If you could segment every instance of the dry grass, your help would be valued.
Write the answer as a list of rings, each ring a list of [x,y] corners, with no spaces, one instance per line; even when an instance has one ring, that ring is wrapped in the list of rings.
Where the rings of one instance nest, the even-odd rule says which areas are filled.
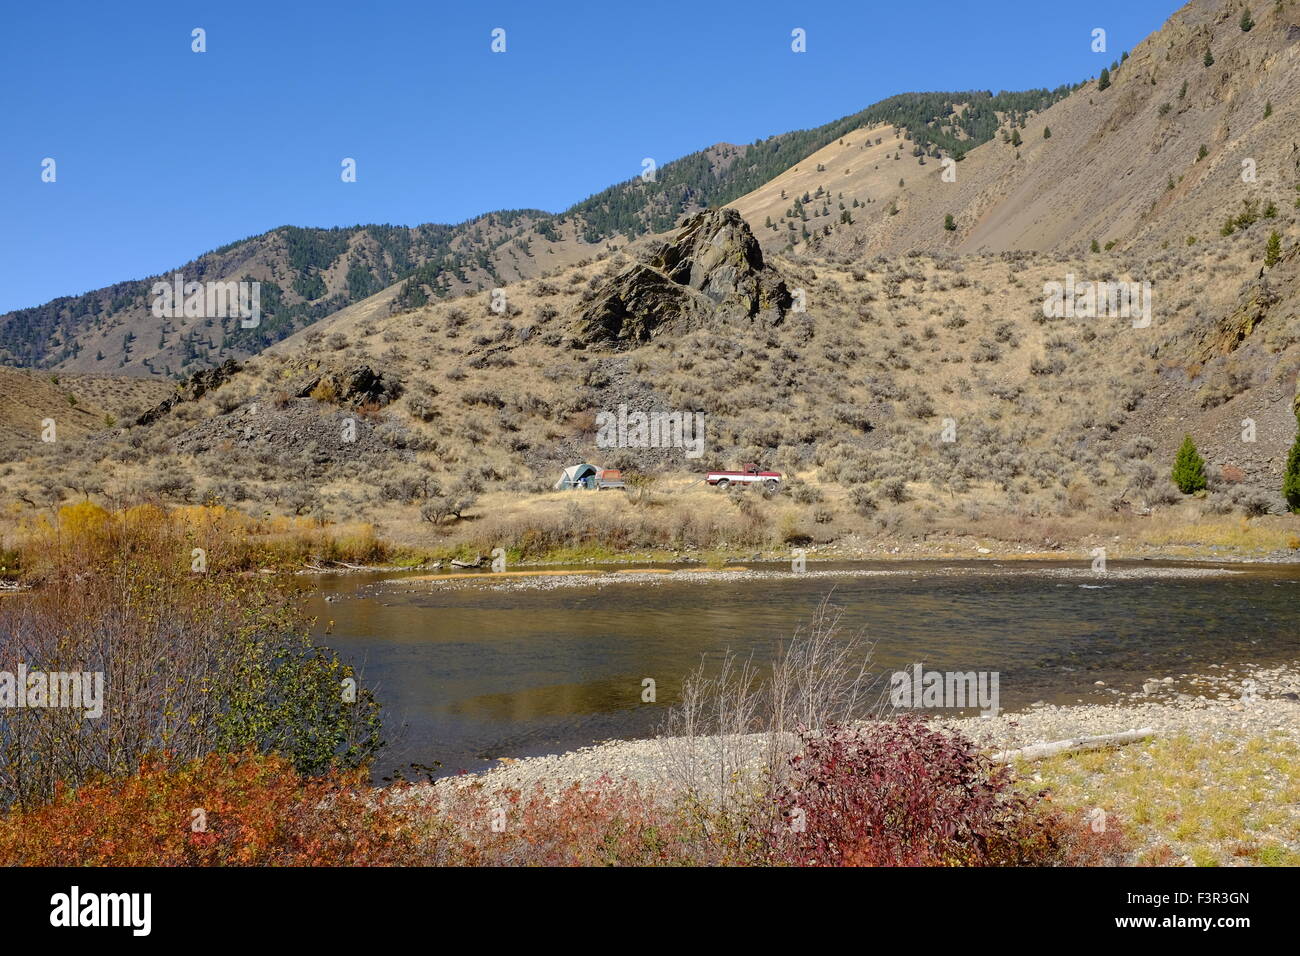
[[[1175,863],[1187,856],[1192,864],[1204,866],[1251,864],[1290,866],[1300,865],[1300,776],[1296,775],[1300,746],[1288,738],[1275,736],[1233,741],[1176,737],[1110,751],[1093,751],[1057,757],[1021,767],[1022,775],[1035,786],[1046,785],[1052,789],[1057,804],[1086,812],[1098,807],[1118,819],[1139,848],[1134,862],[1156,865]]]

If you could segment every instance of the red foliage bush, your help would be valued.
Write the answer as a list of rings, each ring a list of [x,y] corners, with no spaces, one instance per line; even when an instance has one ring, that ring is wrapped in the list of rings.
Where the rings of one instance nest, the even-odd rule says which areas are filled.
[[[932,730],[916,717],[906,717],[857,730],[840,727],[803,735],[803,752],[792,758],[792,775],[776,796],[782,817],[771,844],[774,862],[821,866],[854,865],[893,866],[926,865],[1037,865],[1067,862],[1089,842],[1085,834],[1049,809],[1037,795],[1016,791],[1009,768],[992,763],[960,735]]]

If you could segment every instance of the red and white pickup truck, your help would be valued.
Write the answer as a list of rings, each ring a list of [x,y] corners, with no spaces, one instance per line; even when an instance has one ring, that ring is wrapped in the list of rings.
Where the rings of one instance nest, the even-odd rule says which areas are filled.
[[[755,463],[745,463],[740,471],[717,471],[708,473],[706,481],[709,485],[726,488],[733,484],[758,484],[771,491],[775,491],[780,485],[783,476],[780,472],[760,471]]]

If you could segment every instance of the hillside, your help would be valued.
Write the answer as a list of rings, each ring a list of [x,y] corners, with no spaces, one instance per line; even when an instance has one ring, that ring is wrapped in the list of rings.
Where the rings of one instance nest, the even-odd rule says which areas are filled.
[[[1001,117],[1044,107],[1067,93],[1066,89],[997,94],[984,92],[905,94],[889,98],[855,114],[814,128],[773,136],[750,145],[719,144],[661,166],[651,182],[637,177],[601,192],[557,215],[533,209],[493,212],[459,225],[369,226],[323,229],[287,226],[215,249],[165,274],[127,282],[0,316],[0,364],[104,373],[179,378],[230,358],[243,359],[330,315],[375,296],[394,310],[416,308],[431,300],[504,285],[562,267],[625,244],[628,239],[669,230],[685,214],[724,204],[760,188],[844,135],[863,126],[907,126],[912,162],[938,156],[941,149],[959,152],[992,136]],[[257,328],[243,329],[235,316],[159,318],[152,314],[153,284],[178,272],[188,281],[260,281],[262,318]],[[876,189],[876,178],[866,177],[861,190]]]
[[[5,398],[0,404],[0,463],[14,460],[42,451],[42,434],[66,441],[84,438],[113,425],[127,422],[163,400],[174,390],[172,385],[163,381],[123,377],[44,373],[0,367],[0,394]],[[53,420],[55,429],[48,433],[45,422]]]
[[[1230,217],[1259,215],[1271,205],[1289,213],[1300,192],[1300,7],[1293,3],[1259,5],[1251,31],[1240,29],[1241,4],[1232,0],[1208,0],[1183,6],[1157,34],[1143,40],[1111,75],[1107,90],[1092,81],[1048,109],[1006,125],[990,141],[969,151],[956,168],[956,182],[942,182],[938,166],[910,170],[894,216],[875,208],[818,245],[822,252],[853,256],[902,253],[911,250],[977,252],[1016,250],[1086,252],[1094,240],[1145,254],[1176,249],[1217,235]],[[1254,181],[1246,181],[1245,163],[1253,163]],[[944,229],[946,215],[953,215],[955,230]],[[1022,145],[1007,142],[1013,132]]]
[[[1124,320],[1045,320],[1040,289],[1064,271],[1085,272],[1091,259],[1011,253],[962,257],[918,255],[854,266],[742,254],[747,235],[714,214],[640,261],[621,253],[510,287],[507,314],[496,314],[486,293],[393,315],[355,312],[284,340],[218,385],[143,425],[64,444],[14,469],[9,488],[31,501],[35,485],[90,460],[104,477],[97,491],[114,500],[211,501],[242,509],[368,521],[391,539],[431,548],[467,539],[480,548],[504,542],[529,554],[598,540],[638,547],[773,546],[795,542],[941,541],[958,533],[1050,551],[1104,533],[1189,545],[1221,516],[1279,512],[1281,466],[1296,430],[1292,404],[1300,358],[1295,242],[1266,280],[1274,295],[1248,274],[1250,250],[1228,236],[1152,273],[1186,294],[1176,313],[1143,330]],[[619,409],[701,412],[707,433],[702,456],[692,460],[679,448],[602,448],[597,442],[596,414]],[[649,477],[654,486],[648,502],[549,491],[561,468],[584,459]],[[776,498],[726,494],[692,484],[703,470],[750,460],[780,469],[790,480]],[[807,308],[711,315],[691,286],[721,300],[779,286],[805,293]],[[1186,500],[1167,482],[1169,463],[1189,432],[1210,464],[1210,494]],[[601,303],[635,301],[648,294],[660,301],[642,335],[605,337]],[[1292,523],[1279,516],[1242,539],[1279,547]],[[1136,275],[1151,265],[1104,253],[1100,265],[1118,276]],[[1257,441],[1241,442],[1240,421],[1256,421]]]
[[[287,226],[214,250],[176,268],[186,281],[260,281],[260,325],[242,329],[238,316],[157,318],[152,312],[154,282],[171,281],[172,273],[129,282],[0,316],[0,359],[10,364],[120,374],[178,377],[230,358],[246,357],[347,306],[384,291],[428,263],[437,263],[436,293],[450,294],[515,280],[557,263],[574,261],[584,254],[572,228],[555,230],[540,260],[530,249],[538,223],[551,221],[550,215],[533,211],[493,213],[459,226],[361,226],[342,229],[307,229]]]

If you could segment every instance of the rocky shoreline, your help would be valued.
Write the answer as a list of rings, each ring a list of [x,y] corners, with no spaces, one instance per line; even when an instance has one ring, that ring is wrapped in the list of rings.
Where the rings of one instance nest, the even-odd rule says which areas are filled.
[[[930,718],[933,725],[961,732],[988,751],[1016,749],[1036,743],[1107,734],[1150,726],[1161,737],[1182,736],[1228,742],[1279,734],[1300,743],[1300,662],[1267,668],[1250,665],[1210,667],[1207,673],[1148,679],[1139,693],[1117,693],[1113,702],[1097,704],[1055,705],[1037,703],[1019,712],[1004,712],[995,717]],[[502,758],[502,765],[481,773],[445,778],[431,785],[434,789],[480,783],[490,789],[542,787],[555,790],[576,783],[591,783],[602,777],[632,782],[650,792],[671,793],[675,786],[670,757],[672,742],[664,738],[613,740],[561,754],[519,759]],[[747,741],[756,756],[762,735],[755,735]]]
[[[796,572],[787,567],[659,568],[635,568],[607,569],[602,567],[570,572],[548,572],[538,569],[496,575],[491,572],[468,572],[456,575],[415,576],[395,579],[384,584],[396,587],[426,586],[440,588],[489,587],[495,590],[549,590],[573,588],[595,588],[620,585],[657,586],[666,583],[712,583],[800,578],[813,579],[911,577],[922,574],[928,577],[950,577],[1032,575],[1086,583],[1078,586],[1104,587],[1110,582],[1130,580],[1177,579],[1222,577],[1245,573],[1242,569],[1222,567],[1211,568],[1158,566],[1111,568],[1105,571],[1094,571],[1085,563],[1075,567],[1028,567],[1023,564],[983,561],[976,564],[916,567],[876,567],[809,569]]]

